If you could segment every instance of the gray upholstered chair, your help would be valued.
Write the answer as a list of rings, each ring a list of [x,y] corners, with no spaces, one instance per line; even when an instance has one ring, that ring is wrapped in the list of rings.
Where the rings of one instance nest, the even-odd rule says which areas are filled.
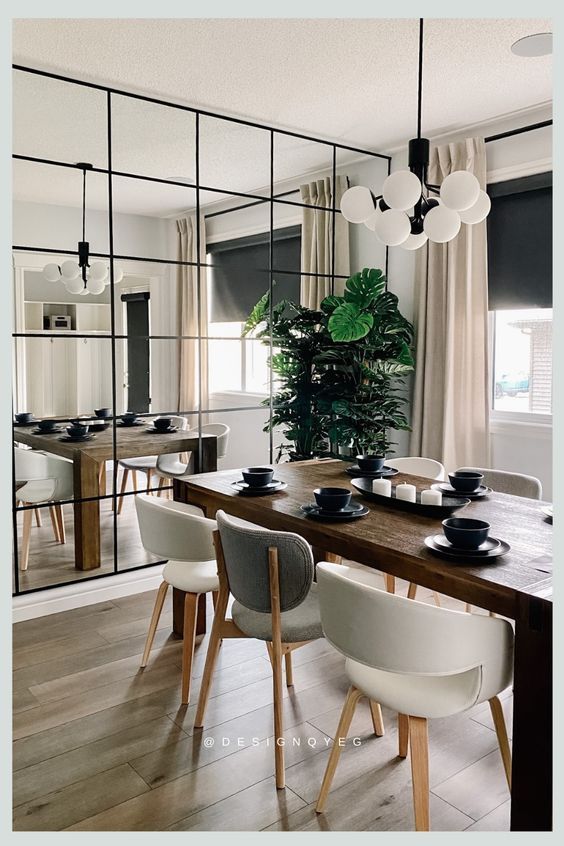
[[[484,484],[496,491],[517,496],[538,500],[542,499],[542,485],[539,479],[535,477],[518,473],[487,468],[467,467],[463,467],[459,470],[478,472],[484,475]]]
[[[285,659],[286,685],[293,685],[291,651],[323,636],[314,573],[314,561],[310,545],[297,534],[271,531],[218,511],[216,515],[218,530],[214,535],[220,587],[201,686],[194,727],[202,727],[211,681],[220,643],[224,637],[255,638],[266,642],[273,673],[276,787],[285,787],[284,748],[278,740],[283,735],[282,704],[282,655]],[[233,596],[232,619],[225,619],[230,592]]]

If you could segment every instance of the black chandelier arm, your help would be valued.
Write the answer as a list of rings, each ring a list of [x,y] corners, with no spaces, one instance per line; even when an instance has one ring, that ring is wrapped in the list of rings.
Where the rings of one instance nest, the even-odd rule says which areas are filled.
[[[440,186],[428,183],[425,183],[425,188],[426,186],[427,190],[437,194],[440,194]]]

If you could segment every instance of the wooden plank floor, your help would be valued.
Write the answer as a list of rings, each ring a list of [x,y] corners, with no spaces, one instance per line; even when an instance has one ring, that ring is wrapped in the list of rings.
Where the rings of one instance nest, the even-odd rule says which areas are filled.
[[[155,593],[144,593],[14,625],[14,830],[322,830],[413,831],[410,765],[397,757],[396,715],[384,710],[385,737],[374,737],[367,705],[361,701],[351,729],[351,738],[344,749],[324,815],[315,815],[315,803],[347,685],[342,658],[323,640],[294,653],[295,688],[285,691],[286,790],[275,790],[272,736],[272,688],[270,668],[264,645],[251,640],[227,641],[222,646],[204,730],[194,732],[193,723],[207,640],[196,648],[192,704],[187,708],[180,705],[181,643],[170,635],[171,608],[166,606],[148,667],[139,672],[139,663]],[[433,830],[508,831],[509,798],[487,703],[459,717],[430,721],[431,818]],[[512,701],[508,690],[502,697],[510,731]],[[459,604],[445,599],[445,604],[461,609]],[[420,599],[431,600],[423,590]]]

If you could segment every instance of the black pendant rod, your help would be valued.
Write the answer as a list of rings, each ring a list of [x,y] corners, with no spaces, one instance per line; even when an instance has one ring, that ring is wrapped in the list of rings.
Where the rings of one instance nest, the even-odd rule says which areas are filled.
[[[85,221],[86,199],[86,168],[83,168],[83,185],[82,208],[82,241],[85,242]]]
[[[423,37],[424,19],[420,17],[419,26],[419,53],[418,76],[418,106],[417,129],[417,139],[421,138],[421,126],[422,104],[422,85],[423,63]]]

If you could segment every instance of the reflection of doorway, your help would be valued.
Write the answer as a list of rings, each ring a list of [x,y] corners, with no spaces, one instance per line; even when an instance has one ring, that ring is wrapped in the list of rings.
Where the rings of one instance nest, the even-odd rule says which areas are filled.
[[[149,339],[149,292],[136,292],[121,295],[121,299],[126,305],[127,339],[127,408],[138,413],[150,411],[150,362]]]

